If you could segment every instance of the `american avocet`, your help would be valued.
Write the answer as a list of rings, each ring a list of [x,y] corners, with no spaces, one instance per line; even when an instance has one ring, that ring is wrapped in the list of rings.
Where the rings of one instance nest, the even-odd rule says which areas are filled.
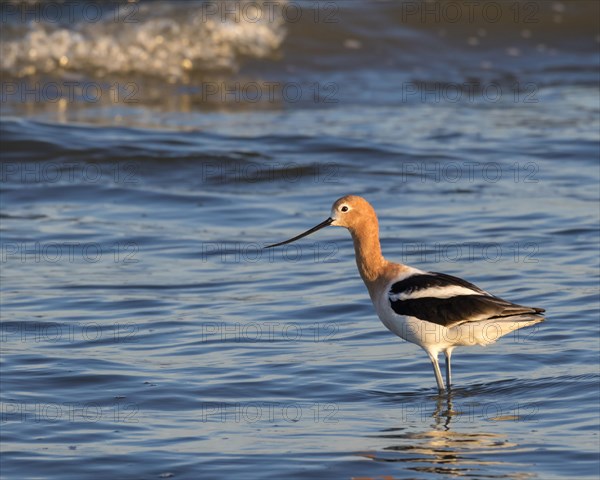
[[[384,325],[391,331],[402,338],[418,345],[426,351],[432,363],[439,391],[445,390],[438,362],[438,352],[444,352],[446,360],[446,382],[451,386],[451,354],[456,346],[486,345],[513,331],[542,321],[544,309],[518,305],[499,298],[462,279],[441,273],[423,271],[403,264],[389,262],[382,256],[379,238],[378,219],[372,206],[362,197],[350,195],[338,199],[333,205],[328,219],[294,238],[264,248],[272,248],[293,242],[330,225],[346,227],[352,235],[358,269],[379,317]]]

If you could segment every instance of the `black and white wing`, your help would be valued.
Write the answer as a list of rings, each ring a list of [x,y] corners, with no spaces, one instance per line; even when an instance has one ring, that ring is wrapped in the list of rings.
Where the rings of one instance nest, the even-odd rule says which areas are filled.
[[[452,327],[463,323],[495,318],[501,318],[522,315],[533,315],[541,313],[543,309],[523,306],[512,303],[492,295],[471,283],[457,277],[441,273],[431,272],[419,272],[392,284],[388,294],[391,307],[396,314],[413,317],[447,327]]]

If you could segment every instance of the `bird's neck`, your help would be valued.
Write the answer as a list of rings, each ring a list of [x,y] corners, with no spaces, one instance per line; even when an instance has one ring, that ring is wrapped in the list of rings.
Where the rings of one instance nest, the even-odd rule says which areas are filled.
[[[356,261],[360,275],[368,288],[376,282],[383,272],[386,262],[382,254],[380,244],[378,227],[377,224],[368,229],[361,229],[359,232],[351,230],[354,245]]]

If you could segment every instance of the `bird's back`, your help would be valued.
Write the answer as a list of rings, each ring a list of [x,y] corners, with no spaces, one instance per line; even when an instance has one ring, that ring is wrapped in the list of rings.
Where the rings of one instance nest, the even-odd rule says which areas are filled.
[[[486,345],[515,330],[543,321],[543,309],[516,304],[492,295],[471,283],[457,277],[437,272],[426,272],[411,268],[392,279],[374,302],[378,314],[385,326],[404,339],[425,347],[429,345],[439,345],[442,349],[450,346],[467,345]]]

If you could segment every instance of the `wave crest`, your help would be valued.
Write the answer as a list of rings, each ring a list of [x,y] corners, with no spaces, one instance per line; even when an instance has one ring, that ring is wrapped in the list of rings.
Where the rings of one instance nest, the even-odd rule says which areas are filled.
[[[13,21],[2,35],[0,70],[18,77],[58,71],[101,74],[142,74],[176,80],[181,80],[192,75],[221,71],[234,72],[238,70],[244,57],[256,59],[274,57],[286,36],[285,23],[281,14],[282,2],[259,2],[247,0],[233,2],[212,2],[208,4],[200,2],[138,4],[134,21],[126,24],[113,13],[104,15],[99,21],[52,22],[43,18]],[[265,3],[269,4],[269,15],[252,11],[263,7]],[[244,15],[236,15],[235,9],[243,9]],[[29,15],[35,15],[35,10],[28,7]]]

